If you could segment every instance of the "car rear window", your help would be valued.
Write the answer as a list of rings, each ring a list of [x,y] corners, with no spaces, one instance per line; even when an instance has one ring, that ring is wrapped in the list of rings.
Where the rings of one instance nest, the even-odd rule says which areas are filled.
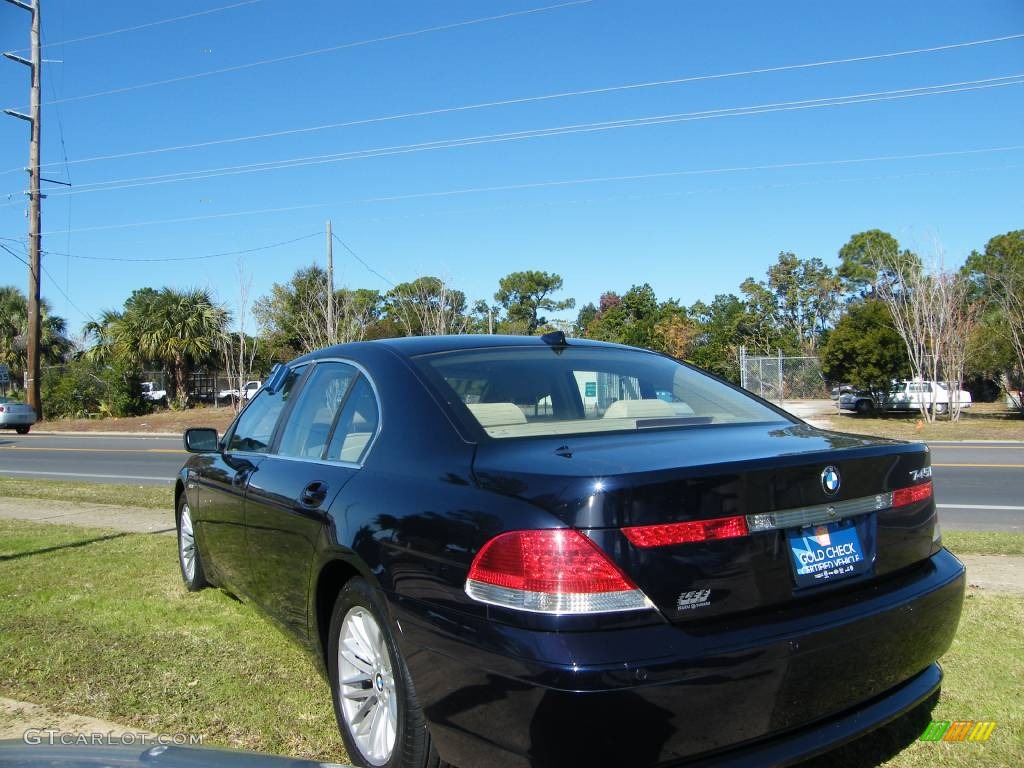
[[[644,351],[571,345],[567,347],[510,347],[466,350],[417,356],[414,361],[464,419],[468,419],[494,438],[542,436],[745,423],[774,423],[787,421],[783,416],[747,395],[695,369],[660,355]]]

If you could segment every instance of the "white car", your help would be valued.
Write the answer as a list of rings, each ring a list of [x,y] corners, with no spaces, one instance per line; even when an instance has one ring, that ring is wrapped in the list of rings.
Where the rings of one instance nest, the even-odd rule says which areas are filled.
[[[158,387],[156,382],[149,381],[141,383],[141,388],[142,398],[151,402],[160,402],[166,400],[167,394],[166,390]]]
[[[922,381],[902,381],[894,382],[882,405],[882,410],[897,411],[919,411],[922,406],[939,414],[944,414],[950,409],[952,401],[950,392],[945,382]],[[865,413],[875,410],[877,406],[872,395],[868,393],[859,392],[840,395],[839,409]],[[969,408],[972,404],[972,398],[969,392],[959,389],[958,393],[960,408]]]
[[[246,382],[240,393],[239,389],[227,389],[219,391],[217,396],[218,400],[235,399],[240,399],[243,401],[247,401],[253,397],[259,390],[262,386],[262,382],[258,380]]]
[[[0,396],[0,429],[15,429],[18,434],[27,434],[32,426],[37,420],[36,413],[32,407],[26,404],[13,401],[6,397]]]

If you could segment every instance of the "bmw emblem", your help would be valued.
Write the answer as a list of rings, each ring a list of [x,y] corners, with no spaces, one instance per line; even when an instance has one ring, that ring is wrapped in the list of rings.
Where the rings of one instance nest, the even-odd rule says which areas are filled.
[[[822,487],[825,493],[830,496],[834,495],[839,491],[841,484],[841,478],[838,470],[835,466],[831,465],[825,468],[821,474],[821,481]]]

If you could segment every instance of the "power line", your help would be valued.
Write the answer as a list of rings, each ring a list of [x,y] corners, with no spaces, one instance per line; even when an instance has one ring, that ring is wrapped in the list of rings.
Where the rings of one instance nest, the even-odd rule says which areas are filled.
[[[355,259],[370,272],[394,288],[396,284],[372,267],[349,247],[346,243],[339,238],[337,234],[332,232],[333,238]]]
[[[70,188],[72,181],[60,107],[58,104],[55,109],[58,126],[59,139],[62,153],[65,177]],[[70,255],[71,250],[72,202],[69,198],[66,205],[67,220],[66,249]],[[70,292],[70,258],[65,258],[65,272],[64,293]],[[47,79],[51,94],[55,100],[57,93],[51,77]],[[41,48],[46,48],[45,35],[41,31]],[[71,304],[70,298],[67,303]]]
[[[16,253],[7,246],[1,243],[0,244],[0,249],[2,249],[19,261],[25,266],[31,268],[28,262],[22,257]]]
[[[47,255],[64,256],[79,259],[94,261],[125,262],[132,263],[149,263],[194,261],[229,256],[248,254],[280,247],[322,235],[322,230],[299,237],[283,241],[246,249],[193,256],[145,258],[111,257],[85,255],[44,251]]]
[[[58,282],[46,268],[45,266],[41,264],[43,272],[50,280],[59,293],[63,296],[70,306],[80,313],[79,314],[91,320],[96,320],[93,316],[76,305]]]
[[[861,164],[873,162],[887,162],[998,153],[1024,150],[1024,144],[922,153],[899,154],[837,159],[703,169],[677,170],[617,176],[592,177],[458,189],[320,202],[232,212],[97,226],[77,229],[76,232],[99,231],[212,220],[340,206],[466,195],[484,193],[622,181],[635,181],[651,179],[742,172],[778,170]],[[62,229],[42,233],[48,235],[63,233]],[[0,237],[0,240],[19,242],[16,238]]]
[[[109,180],[78,185],[74,190],[52,192],[53,197],[135,188],[160,184],[202,180],[212,178],[386,156],[493,143],[683,122],[837,106],[920,97],[1024,84],[1024,72],[1013,75],[929,86],[738,107],[650,116],[592,123],[575,124],[384,147],[346,152],[153,175]]]
[[[245,70],[261,66],[280,63],[342,50],[401,39],[474,25],[545,12],[579,5],[590,4],[594,0],[571,0],[556,4],[472,19],[403,32],[357,41],[211,70],[86,94],[78,95],[43,103],[47,105],[79,101],[197,79],[215,75]]]
[[[1024,162],[992,166],[880,175],[821,179],[792,182],[721,186],[648,194],[633,194],[509,204],[494,206],[453,209],[423,213],[361,217],[356,217],[348,220],[373,222],[403,220],[435,216],[467,214],[595,203],[628,200],[640,200],[708,194],[706,193],[790,188],[831,184],[839,184],[897,180],[926,177],[950,176],[1024,168]]]
[[[263,0],[244,0],[231,4],[188,14],[136,25],[88,35],[76,38],[50,43],[45,43],[40,47],[44,48],[67,45],[145,29],[215,13],[261,2]],[[28,49],[19,49],[14,52],[20,52]]]
[[[77,159],[73,164],[121,159],[235,143],[342,128],[466,111],[591,95],[753,75],[805,69],[930,53],[1015,40],[1024,38],[1024,33],[922,48],[844,58],[759,68],[740,71],[674,78],[612,86],[607,86],[491,101],[382,116],[246,135],[178,145]],[[0,175],[22,170],[18,168],[0,172]]]

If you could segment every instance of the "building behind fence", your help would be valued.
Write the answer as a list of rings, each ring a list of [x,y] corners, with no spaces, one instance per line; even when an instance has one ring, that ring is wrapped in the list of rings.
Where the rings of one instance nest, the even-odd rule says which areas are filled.
[[[829,396],[822,372],[819,358],[812,356],[783,356],[780,349],[774,356],[756,356],[748,354],[746,346],[741,346],[739,352],[739,362],[741,382],[742,387],[767,400],[778,402],[789,399],[817,399]]]

